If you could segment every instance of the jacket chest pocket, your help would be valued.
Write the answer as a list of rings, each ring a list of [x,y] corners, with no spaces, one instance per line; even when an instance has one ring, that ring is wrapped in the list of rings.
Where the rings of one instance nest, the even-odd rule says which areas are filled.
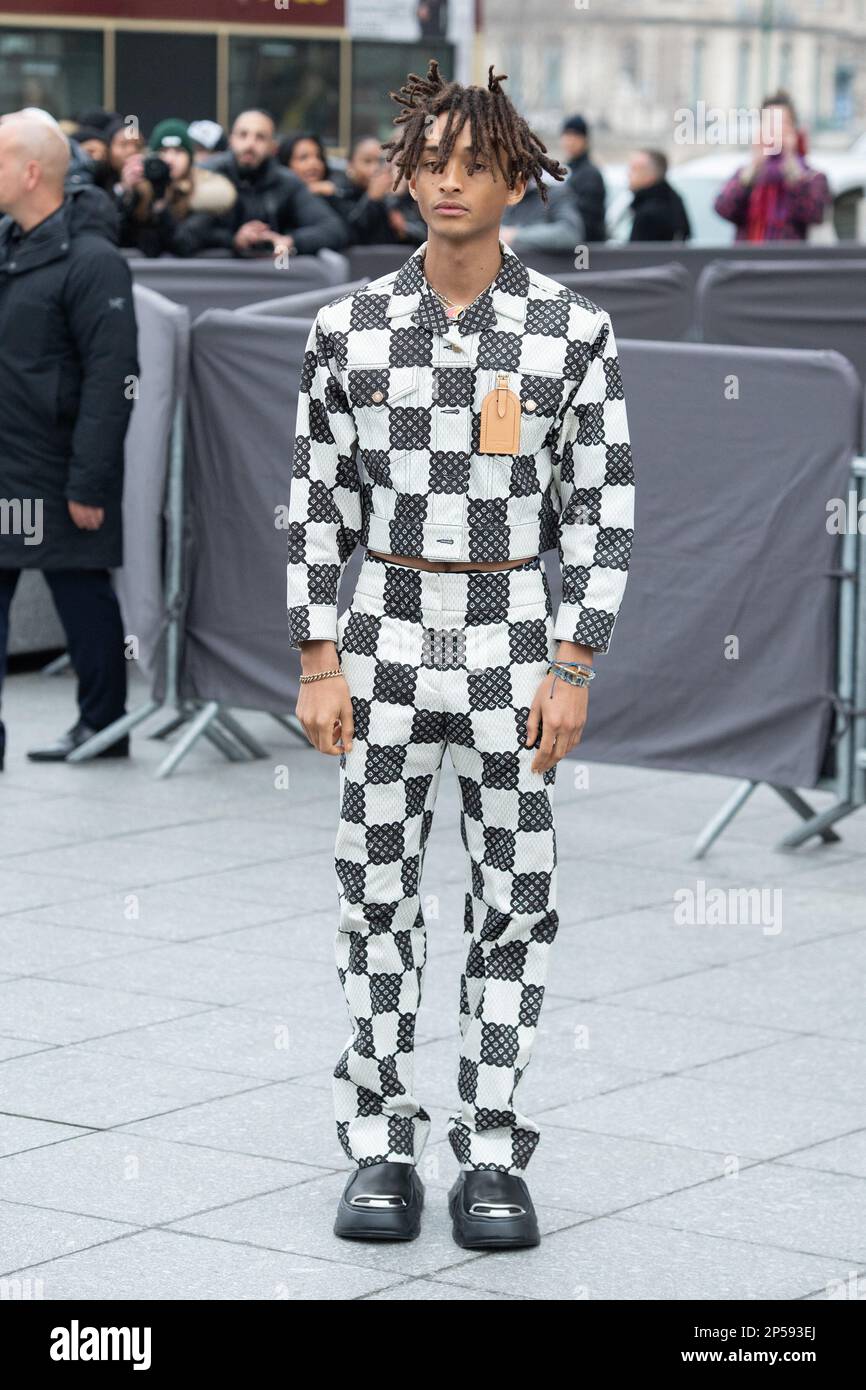
[[[526,487],[535,490],[527,474],[536,475],[538,457],[549,444],[563,397],[566,383],[560,374],[552,372],[504,371],[486,369],[478,372],[476,401],[472,422],[473,429],[472,452],[482,465],[480,471],[485,498],[508,498],[522,493]],[[482,404],[486,396],[495,390],[501,380],[519,401],[519,442],[514,454],[480,453]]]
[[[40,302],[35,296],[26,303],[18,303],[8,315],[4,316],[2,339],[13,346],[16,364],[38,364],[41,368],[44,355],[51,345],[52,322],[49,302]]]
[[[431,413],[421,399],[421,369],[417,366],[396,367],[383,364],[348,369],[348,394],[356,425],[359,449],[364,451],[366,468],[373,482],[385,487],[392,486],[395,480],[392,468],[401,464],[412,451],[430,447]]]

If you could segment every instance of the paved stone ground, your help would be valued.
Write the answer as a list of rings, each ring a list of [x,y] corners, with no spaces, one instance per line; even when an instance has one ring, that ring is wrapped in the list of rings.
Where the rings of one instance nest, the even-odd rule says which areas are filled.
[[[536,1050],[522,1086],[522,1103],[543,1129],[527,1174],[545,1235],[537,1250],[497,1254],[464,1252],[452,1242],[445,1198],[456,1170],[443,1126],[455,1093],[464,870],[454,771],[446,760],[423,885],[429,925],[429,955],[417,1045],[418,1091],[434,1122],[421,1168],[428,1195],[421,1238],[407,1245],[355,1245],[332,1235],[333,1210],[349,1169],[334,1134],[330,1071],[349,1035],[332,949],[337,897],[332,859],[338,768],[262,715],[242,718],[269,746],[269,760],[229,766],[209,744],[200,744],[167,782],[151,776],[166,747],[138,733],[131,764],[30,765],[23,750],[74,722],[74,677],[10,676],[3,701],[12,744],[0,787],[0,1288],[50,1298],[265,1299],[805,1299],[866,1293],[866,975],[865,815],[844,822],[841,845],[783,854],[773,848],[794,819],[770,790],[760,789],[704,861],[689,859],[695,834],[734,786],[728,780],[589,764],[587,789],[564,764],[557,777],[561,923]],[[673,894],[704,882],[708,889],[763,888],[772,909],[762,922],[676,925]],[[289,789],[274,786],[278,768],[289,768]]]

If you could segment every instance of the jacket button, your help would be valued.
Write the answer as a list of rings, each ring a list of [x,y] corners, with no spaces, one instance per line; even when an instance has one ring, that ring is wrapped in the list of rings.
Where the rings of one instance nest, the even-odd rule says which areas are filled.
[[[527,399],[525,402],[525,408],[527,412],[532,412],[537,408],[537,404],[535,400],[531,399]]]
[[[384,398],[384,394],[381,390],[377,390],[372,393],[371,397],[372,401],[376,403],[380,403]]]

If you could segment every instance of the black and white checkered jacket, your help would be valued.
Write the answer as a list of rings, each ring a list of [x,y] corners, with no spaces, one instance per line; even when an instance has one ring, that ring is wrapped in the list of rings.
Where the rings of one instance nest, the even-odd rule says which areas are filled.
[[[320,308],[307,340],[300,387],[288,523],[287,608],[291,646],[308,639],[336,639],[337,591],[344,566],[357,544],[392,555],[465,561],[506,561],[558,549],[562,572],[562,600],[555,618],[554,636],[606,652],[624,592],[633,534],[634,479],[625,400],[611,319],[605,310],[528,266],[502,242],[503,264],[492,285],[455,324],[447,319],[422,270],[425,241],[400,268]],[[502,371],[521,403],[519,452],[514,456],[478,453],[481,403]]]

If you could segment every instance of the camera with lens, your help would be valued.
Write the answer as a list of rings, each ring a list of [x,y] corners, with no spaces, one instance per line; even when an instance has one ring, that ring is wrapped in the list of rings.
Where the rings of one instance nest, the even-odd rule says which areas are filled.
[[[167,163],[157,155],[150,154],[145,157],[143,164],[143,176],[152,186],[155,199],[160,199],[164,197],[171,181],[171,171]]]

